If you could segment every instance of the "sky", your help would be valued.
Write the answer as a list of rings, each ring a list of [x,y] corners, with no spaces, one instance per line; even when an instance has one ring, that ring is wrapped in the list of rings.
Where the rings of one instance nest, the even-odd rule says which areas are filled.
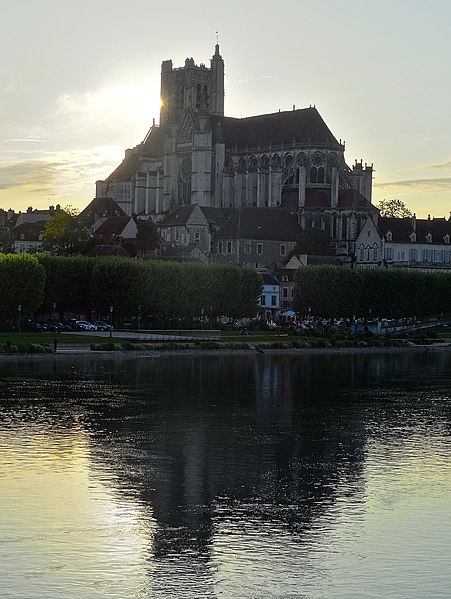
[[[209,67],[218,32],[221,55],[225,63],[225,115],[243,117],[315,105],[336,138],[346,142],[345,161],[351,166],[356,159],[374,165],[373,202],[399,197],[419,218],[449,216],[451,209],[451,6],[449,0],[321,0],[287,0],[283,3],[265,0],[189,3],[179,0],[160,4],[150,0],[0,0],[0,208],[22,210],[58,204],[82,210],[95,196],[95,181],[107,177],[122,160],[125,150],[142,142],[155,117],[158,124],[161,61],[171,59],[175,67],[183,66],[187,56]]]

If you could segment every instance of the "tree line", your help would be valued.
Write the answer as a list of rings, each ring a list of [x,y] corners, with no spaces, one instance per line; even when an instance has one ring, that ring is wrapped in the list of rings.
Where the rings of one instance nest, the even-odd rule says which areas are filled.
[[[410,270],[358,269],[351,270],[333,266],[314,266],[298,270],[295,276],[294,309],[301,314],[310,313],[324,318],[363,316],[395,318],[418,316],[428,316],[451,312],[451,274],[424,272]]]
[[[112,305],[115,319],[145,314],[166,318],[188,318],[201,315],[203,311],[209,316],[250,317],[256,314],[262,286],[262,276],[249,268],[225,265],[133,260],[117,257],[90,258],[82,256],[56,256],[47,254],[21,255],[0,255],[0,279],[3,291],[0,297],[0,315],[3,319],[16,314],[20,304],[23,316],[39,313],[51,313],[55,303],[59,313],[108,315]]]

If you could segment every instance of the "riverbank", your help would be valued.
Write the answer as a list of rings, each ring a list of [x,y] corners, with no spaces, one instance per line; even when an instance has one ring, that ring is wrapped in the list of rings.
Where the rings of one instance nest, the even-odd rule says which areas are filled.
[[[242,355],[253,355],[257,356],[274,355],[329,355],[397,353],[428,353],[440,351],[451,351],[451,347],[429,348],[425,346],[415,346],[411,345],[376,347],[346,347],[296,348],[288,347],[284,349],[280,348],[260,348],[260,351],[254,347],[245,347],[238,349],[223,348],[205,349],[193,347],[182,349],[175,349],[171,348],[130,350],[118,349],[110,351],[102,350],[92,350],[90,346],[79,346],[61,345],[56,352],[46,353],[0,353],[0,362],[23,361],[43,361],[51,359],[60,360],[79,356],[90,357],[96,360],[102,360],[114,358],[125,359],[165,357],[179,355],[201,356]]]

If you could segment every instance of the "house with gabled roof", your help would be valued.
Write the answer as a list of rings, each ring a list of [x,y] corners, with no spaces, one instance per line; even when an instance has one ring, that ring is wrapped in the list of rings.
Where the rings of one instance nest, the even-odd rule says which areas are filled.
[[[137,231],[137,223],[132,217],[126,216],[111,216],[96,221],[91,229],[96,236],[101,237],[107,240],[116,239],[121,239],[125,241],[136,239]],[[94,228],[95,224],[99,225],[95,228]]]
[[[244,207],[236,210],[224,225],[217,232],[214,239],[212,254],[212,259],[217,262],[245,265],[262,270],[271,270],[283,264],[288,254],[294,249],[301,230],[296,219],[288,210],[281,208],[270,208]]]
[[[163,240],[168,244],[181,247],[194,246],[198,246],[204,255],[209,255],[211,250],[212,241],[215,234],[227,221],[234,210],[200,206],[197,204],[190,204],[179,207],[168,214],[163,220],[158,223],[158,227]]]
[[[355,267],[360,268],[402,268],[419,269],[425,271],[451,271],[451,219],[436,218],[419,219],[414,215],[406,218],[379,217],[377,224],[371,219],[366,222],[356,242]]]
[[[13,252],[18,254],[23,253],[34,253],[40,251],[43,242],[42,237],[43,229],[44,231],[45,222],[36,222],[32,223],[22,223],[15,227],[11,233],[12,241],[12,248]]]
[[[50,206],[48,210],[44,209],[33,209],[30,205],[25,212],[19,212],[15,218],[11,232],[12,248],[15,253],[32,253],[40,250],[42,246],[42,235],[45,225],[55,214],[61,210],[60,205]]]

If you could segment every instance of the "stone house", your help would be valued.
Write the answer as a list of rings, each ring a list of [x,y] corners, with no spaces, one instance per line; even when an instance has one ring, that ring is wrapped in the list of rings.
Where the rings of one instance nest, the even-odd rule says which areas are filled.
[[[234,264],[246,265],[261,270],[272,271],[277,267],[283,265],[286,258],[294,248],[301,230],[295,218],[288,210],[281,208],[270,208],[244,207],[236,210],[224,225],[217,232],[214,239],[212,254],[213,261]]]
[[[157,224],[162,238],[167,244],[184,247],[191,246],[197,246],[205,255],[209,256],[211,251],[213,238],[217,230],[226,223],[233,211],[224,209],[201,206],[197,204],[190,204],[179,207]]]

